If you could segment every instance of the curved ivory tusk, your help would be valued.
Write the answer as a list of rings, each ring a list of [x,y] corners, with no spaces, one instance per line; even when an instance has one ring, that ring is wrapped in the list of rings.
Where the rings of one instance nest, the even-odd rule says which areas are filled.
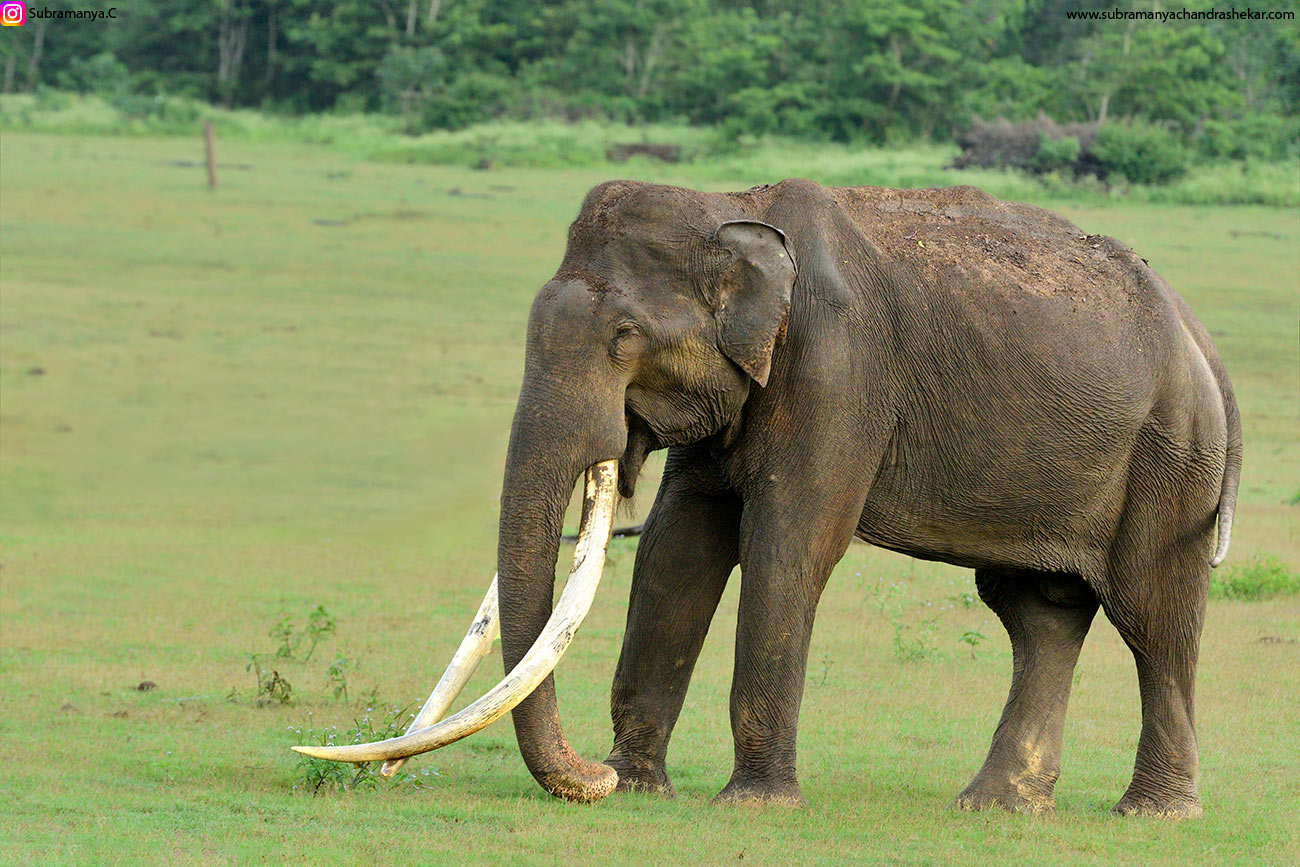
[[[406,729],[407,735],[439,722],[460,693],[499,634],[498,603],[498,577],[495,575],[466,635],[441,678],[417,715]],[[387,760],[379,771],[382,776],[391,777],[404,765],[406,758]]]
[[[530,694],[555,668],[590,608],[601,577],[612,526],[616,498],[617,460],[596,463],[587,470],[582,520],[573,568],[559,600],[542,632],[524,657],[502,681],[467,708],[432,726],[384,741],[344,746],[294,746],[295,751],[315,758],[354,763],[405,758],[433,750],[475,733],[506,714]]]

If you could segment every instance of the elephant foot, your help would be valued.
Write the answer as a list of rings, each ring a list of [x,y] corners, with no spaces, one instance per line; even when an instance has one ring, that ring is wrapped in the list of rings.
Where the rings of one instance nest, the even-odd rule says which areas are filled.
[[[1111,809],[1112,814],[1124,816],[1139,816],[1152,818],[1181,820],[1200,818],[1203,814],[1203,807],[1195,796],[1164,799],[1145,794],[1129,792]]]
[[[1111,811],[1115,815],[1176,819],[1200,818],[1203,814],[1195,781],[1195,771],[1180,771],[1161,767],[1158,772],[1149,765],[1143,765],[1138,768],[1124,795]]]
[[[636,764],[612,753],[605,762],[618,772],[619,779],[615,792],[637,792],[657,794],[671,798],[675,796],[675,791],[664,765]]]
[[[957,809],[968,811],[979,811],[997,809],[1034,815],[1048,814],[1055,810],[1054,796],[1035,792],[1025,786],[1018,786],[1009,782],[999,785],[991,785],[977,781],[968,786],[955,800],[954,805]]]
[[[802,808],[807,806],[807,800],[803,795],[797,782],[793,781],[775,783],[746,780],[740,780],[733,777],[726,787],[711,802],[716,805],[746,805],[755,804]]]

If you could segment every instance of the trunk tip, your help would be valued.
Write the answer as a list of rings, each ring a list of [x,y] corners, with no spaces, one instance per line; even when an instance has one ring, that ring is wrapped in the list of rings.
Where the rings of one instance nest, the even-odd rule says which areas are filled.
[[[588,762],[580,760],[581,764],[565,772],[548,774],[538,780],[544,789],[554,796],[570,801],[581,803],[592,803],[603,799],[613,792],[617,786],[619,778],[616,769],[599,762]]]

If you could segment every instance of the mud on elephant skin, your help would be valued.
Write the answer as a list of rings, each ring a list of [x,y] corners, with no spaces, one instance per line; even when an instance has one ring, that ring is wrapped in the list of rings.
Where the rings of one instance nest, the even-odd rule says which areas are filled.
[[[592,801],[617,788],[671,791],[665,755],[703,639],[733,567],[742,572],[731,705],[735,768],[719,800],[803,802],[796,774],[796,732],[814,613],[825,582],[854,536],[883,548],[975,569],[980,596],[1007,627],[1015,657],[1010,692],[987,758],[956,804],[1037,812],[1052,809],[1067,698],[1079,649],[1099,608],[1134,652],[1141,693],[1142,723],[1133,778],[1116,812],[1188,817],[1199,812],[1193,690],[1210,571],[1226,554],[1242,458],[1240,419],[1228,376],[1207,331],[1171,287],[1130,249],[1038,208],[998,201],[969,186],[937,190],[838,188],[791,180],[738,193],[713,194],[627,181],[603,183],[586,195],[557,274],[541,288],[530,313],[524,374],[506,460],[498,545],[500,629],[506,671],[545,644],[565,502],[579,473],[616,460],[621,493],[630,494],[647,453],[667,448],[665,472],[636,555],[625,635],[612,689],[613,749],[603,765],[578,758],[563,737],[550,676],[513,709],[524,762],[547,790],[569,798]]]

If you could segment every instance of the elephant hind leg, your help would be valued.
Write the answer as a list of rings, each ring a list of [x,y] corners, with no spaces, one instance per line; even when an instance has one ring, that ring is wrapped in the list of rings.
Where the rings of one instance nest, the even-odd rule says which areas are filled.
[[[1197,788],[1199,764],[1194,719],[1194,684],[1210,579],[1210,566],[1221,473],[1214,461],[1218,448],[1173,450],[1153,436],[1147,436],[1137,454],[1128,490],[1128,503],[1110,548],[1105,579],[1097,586],[1103,610],[1134,655],[1141,697],[1142,723],[1132,781],[1113,812],[1173,818],[1193,817],[1202,814]]]
[[[1203,544],[1177,547],[1119,564],[1102,601],[1104,610],[1135,657],[1142,705],[1142,725],[1132,781],[1113,813],[1182,819],[1202,814],[1197,788],[1199,762],[1194,720],[1194,684],[1209,581],[1209,568]]]
[[[1087,583],[1077,576],[1022,571],[978,570],[975,577],[981,598],[996,613],[1008,631],[1013,651],[1013,674],[1009,695],[985,762],[974,779],[956,799],[958,808],[976,810],[995,807],[1036,814],[1054,809],[1053,789],[1060,772],[1064,719],[1075,663],[1098,607],[1098,599]]]

